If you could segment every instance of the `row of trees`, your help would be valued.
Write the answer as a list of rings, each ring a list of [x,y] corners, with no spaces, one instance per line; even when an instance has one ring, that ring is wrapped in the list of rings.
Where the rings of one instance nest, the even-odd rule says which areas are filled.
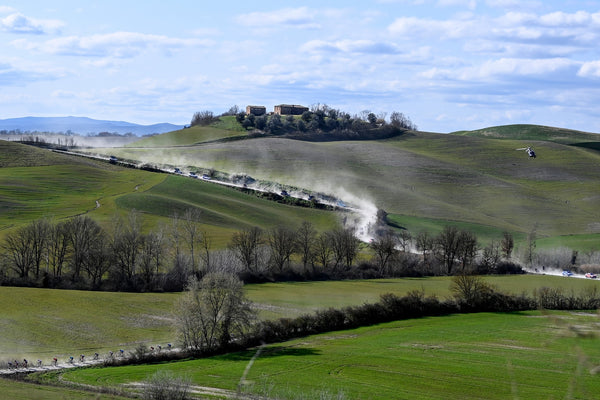
[[[227,249],[213,251],[210,235],[202,229],[199,210],[189,209],[181,215],[174,215],[168,224],[144,234],[140,214],[134,210],[125,216],[114,216],[107,230],[87,215],[80,215],[69,220],[56,222],[49,219],[39,219],[6,235],[0,256],[0,282],[7,284],[118,290],[150,291],[159,290],[181,290],[190,276],[200,277],[211,271],[220,270],[231,271],[249,280],[262,280],[288,276],[296,266],[310,275],[314,273],[315,263],[320,262],[325,270],[330,270],[330,274],[343,275],[343,270],[351,269],[358,254],[360,244],[351,229],[340,228],[318,234],[310,223],[304,223],[296,229],[286,226],[277,226],[267,231],[253,227],[234,233]],[[299,259],[302,266],[298,267],[294,258]]]
[[[406,116],[399,112],[391,112],[389,120],[386,119],[387,113],[375,114],[367,109],[359,114],[353,115],[330,107],[325,104],[312,105],[310,110],[305,112],[298,118],[291,115],[283,116],[277,114],[257,116],[240,112],[236,114],[237,121],[248,130],[258,130],[272,135],[297,134],[304,136],[308,134],[329,133],[335,133],[348,135],[357,134],[391,135],[399,133],[403,130],[417,130],[417,126]]]
[[[282,116],[278,114],[262,115],[247,114],[237,106],[233,106],[226,112],[218,116],[209,110],[194,112],[190,126],[205,126],[216,122],[220,116],[235,116],[236,120],[247,130],[261,132],[273,135],[289,135],[317,139],[325,133],[331,138],[358,137],[387,137],[399,134],[405,130],[417,130],[418,128],[407,116],[399,112],[393,112],[388,116],[386,112],[377,114],[368,110],[352,115],[324,104],[311,105],[310,110],[305,112],[299,117],[291,115]]]
[[[594,288],[576,293],[559,288],[544,288],[534,291],[533,297],[523,294],[515,295],[503,293],[479,276],[464,274],[454,276],[450,284],[451,298],[440,300],[435,297],[426,297],[423,291],[415,290],[402,297],[391,294],[381,295],[379,303],[345,307],[341,309],[322,309],[311,315],[305,315],[292,319],[257,321],[254,306],[244,295],[243,284],[236,276],[226,273],[210,273],[200,281],[193,279],[177,305],[175,327],[183,347],[197,353],[209,354],[241,347],[255,346],[261,343],[272,343],[313,334],[346,329],[403,319],[468,312],[504,312],[543,309],[578,310],[597,309],[600,305],[600,291]]]
[[[209,233],[202,230],[201,215],[197,209],[188,209],[181,215],[174,215],[167,224],[143,233],[141,215],[134,210],[125,216],[115,216],[106,230],[89,216],[82,215],[66,221],[37,220],[6,235],[0,256],[0,283],[54,287],[142,291],[181,291],[190,276],[200,277],[209,272],[230,271],[247,281],[394,277],[401,276],[446,275],[476,271],[483,273],[520,272],[520,267],[509,263],[514,244],[510,234],[506,232],[500,241],[479,249],[476,238],[472,233],[449,226],[437,235],[422,231],[413,237],[408,231],[395,232],[383,229],[369,245],[360,242],[351,227],[340,227],[319,233],[311,223],[305,222],[296,227],[281,225],[265,230],[258,227],[250,227],[234,233],[226,250],[213,250]]]

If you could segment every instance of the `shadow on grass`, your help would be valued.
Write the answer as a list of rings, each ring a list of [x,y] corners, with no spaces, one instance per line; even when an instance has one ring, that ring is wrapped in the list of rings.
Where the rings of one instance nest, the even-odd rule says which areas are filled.
[[[585,148],[593,150],[600,151],[600,142],[581,142],[583,143],[579,143],[571,144],[571,146]]]
[[[260,354],[260,358],[290,356],[305,356],[320,355],[322,351],[311,348],[294,348],[282,346],[274,346],[270,347],[266,347]],[[249,350],[247,351],[232,353],[219,356],[219,359],[231,361],[249,361],[256,354],[256,350]]]

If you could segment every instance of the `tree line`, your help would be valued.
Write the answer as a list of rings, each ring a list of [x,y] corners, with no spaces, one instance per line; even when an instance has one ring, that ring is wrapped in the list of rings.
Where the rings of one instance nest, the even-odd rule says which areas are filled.
[[[215,116],[211,111],[202,111],[194,113],[190,125],[206,126],[218,121],[220,116],[234,116],[241,126],[252,134],[284,135],[295,138],[307,140],[375,139],[395,136],[407,130],[418,130],[417,126],[403,113],[395,111],[389,115],[385,112],[376,114],[368,109],[353,115],[324,104],[314,104],[300,116],[272,114],[259,115],[247,114],[235,105],[219,116]]]
[[[224,271],[234,273],[246,282],[342,279],[462,274],[467,272],[488,273],[522,273],[522,268],[511,260],[514,243],[510,233],[481,249],[473,233],[448,225],[437,236],[425,231],[413,235],[405,230],[398,232],[379,226],[376,236],[369,244],[359,241],[352,226],[341,226],[320,233],[309,221],[296,226],[280,225],[267,229],[251,226],[235,232],[225,249],[213,250],[210,233],[202,229],[200,212],[196,209],[189,209],[179,215],[173,215],[169,222],[147,232],[143,231],[141,214],[133,209],[126,215],[115,215],[105,229],[88,215],[81,215],[61,222],[45,218],[36,220],[7,234],[0,246],[0,284],[59,288],[129,291],[182,291],[190,277],[200,278],[209,272]]]
[[[478,275],[461,274],[453,276],[450,282],[451,297],[440,299],[434,296],[426,296],[423,290],[413,290],[402,296],[390,293],[382,294],[378,302],[335,308],[321,309],[312,314],[305,314],[292,318],[286,317],[273,320],[258,320],[255,306],[245,295],[242,282],[236,275],[225,272],[211,272],[201,279],[191,278],[185,291],[178,300],[174,309],[174,329],[183,352],[172,355],[168,353],[154,354],[142,350],[133,362],[146,362],[186,357],[186,355],[203,356],[229,352],[321,333],[350,329],[399,320],[463,313],[484,312],[509,312],[545,309],[562,310],[593,310],[600,307],[600,293],[595,287],[575,293],[561,288],[541,288],[534,290],[532,295],[524,294],[509,294],[501,291]]]

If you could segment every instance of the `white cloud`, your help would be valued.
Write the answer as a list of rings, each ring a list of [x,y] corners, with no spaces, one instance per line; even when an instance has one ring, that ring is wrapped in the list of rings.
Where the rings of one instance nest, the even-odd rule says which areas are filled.
[[[316,21],[316,11],[308,9],[307,7],[300,7],[298,8],[287,8],[265,12],[253,12],[237,16],[236,19],[241,25],[263,29],[277,27],[316,28],[320,26]]]
[[[465,73],[464,78],[469,79],[473,77],[485,78],[502,75],[525,76],[542,76],[555,73],[560,71],[564,71],[577,66],[575,62],[565,58],[543,59],[526,59],[504,58],[502,59],[489,61]]]
[[[7,14],[16,12],[17,11],[13,8],[9,6],[0,6],[0,14]]]
[[[80,37],[76,36],[70,36],[53,39],[41,43],[29,41],[23,39],[14,41],[12,44],[16,47],[45,52],[51,54],[81,56],[126,58],[133,57],[148,49],[161,49],[167,51],[191,47],[206,47],[211,45],[212,41],[200,39],[189,39],[173,38],[161,35],[146,34],[133,32],[116,32],[112,33]]]
[[[453,7],[458,6],[465,7],[469,9],[474,10],[477,6],[477,1],[475,0],[438,0],[437,4],[440,6],[449,7]]]
[[[535,0],[486,0],[486,4],[491,7],[499,8],[504,9],[535,9],[540,8],[543,4],[543,2]]]
[[[503,78],[506,79],[519,79],[522,77],[534,77],[541,78],[551,76],[558,73],[562,73],[574,70],[580,65],[576,62],[565,58],[537,59],[505,58],[489,60],[477,65],[456,69],[433,67],[421,72],[419,76],[426,79],[451,80],[457,80],[471,82],[487,82],[491,79]]]
[[[476,35],[480,27],[475,20],[454,19],[444,20],[437,20],[412,17],[400,17],[389,25],[388,30],[393,35],[401,36],[406,40],[413,38],[436,37],[444,39],[456,39]]]
[[[383,54],[395,54],[402,53],[398,46],[393,43],[385,42],[377,42],[369,40],[345,40],[335,41],[313,40],[302,45],[300,49],[307,52],[322,52],[333,53],[337,52],[350,53]]]
[[[21,34],[43,34],[55,31],[57,31],[64,26],[61,21],[53,20],[42,20],[30,18],[20,13],[13,13],[1,19],[0,20],[0,29],[5,32]]]
[[[588,26],[591,24],[599,22],[598,19],[599,14],[591,14],[587,12],[582,11],[578,11],[571,14],[563,12],[555,12],[543,15],[539,19],[540,24],[550,26],[559,26],[563,27],[570,26]]]
[[[600,60],[596,60],[598,61],[594,61],[586,62],[582,65],[577,74],[578,76],[588,78],[600,78]]]

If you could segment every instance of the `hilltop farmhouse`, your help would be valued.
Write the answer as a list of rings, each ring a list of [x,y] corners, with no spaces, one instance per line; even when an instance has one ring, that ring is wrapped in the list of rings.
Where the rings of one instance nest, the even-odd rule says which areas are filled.
[[[246,108],[246,115],[251,115],[260,116],[266,114],[266,107],[264,106],[258,106],[248,105]]]
[[[284,115],[301,115],[305,112],[310,110],[308,109],[310,108],[299,105],[294,105],[282,104],[274,106],[274,112],[275,114]]]
[[[302,115],[304,112],[309,111],[309,108],[301,105],[282,104],[274,106],[273,114],[284,115]],[[246,108],[246,115],[253,115],[258,116],[266,114],[266,107],[262,106],[258,106],[248,105]]]

